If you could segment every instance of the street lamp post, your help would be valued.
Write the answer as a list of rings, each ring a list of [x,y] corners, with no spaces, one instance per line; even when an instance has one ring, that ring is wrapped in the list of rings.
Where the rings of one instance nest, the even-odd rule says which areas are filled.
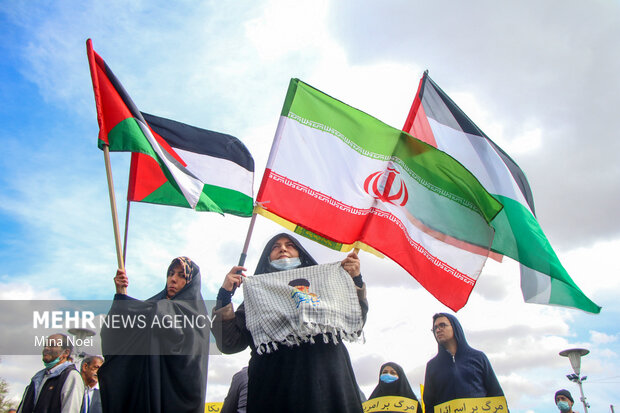
[[[586,380],[587,376],[580,377],[581,357],[589,354],[589,350],[581,348],[574,348],[561,351],[559,355],[564,357],[568,357],[574,372],[574,374],[567,375],[568,379],[578,384],[580,390],[581,396],[580,400],[581,400],[584,406],[584,412],[588,413],[588,409],[589,405],[586,401],[586,398],[583,391],[582,382]]]

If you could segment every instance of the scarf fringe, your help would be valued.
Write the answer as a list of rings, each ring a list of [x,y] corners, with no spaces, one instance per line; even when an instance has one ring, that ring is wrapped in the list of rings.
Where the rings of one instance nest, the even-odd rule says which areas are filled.
[[[319,326],[314,324],[312,329],[304,328],[304,330],[316,330],[315,334],[311,334],[300,336],[290,335],[282,339],[259,344],[256,349],[258,355],[269,354],[273,351],[277,351],[279,343],[281,345],[283,344],[289,347],[298,346],[305,343],[315,344],[315,336],[322,335],[324,343],[328,344],[331,340],[335,344],[339,343],[338,337],[341,341],[345,340],[351,342],[361,341],[365,344],[365,337],[363,331],[349,333],[337,328],[329,326]]]

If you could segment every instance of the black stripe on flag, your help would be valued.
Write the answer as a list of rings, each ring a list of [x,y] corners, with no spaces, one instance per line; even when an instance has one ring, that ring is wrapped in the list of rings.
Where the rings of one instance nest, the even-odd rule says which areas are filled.
[[[103,66],[107,77],[134,118],[144,122],[144,120],[141,113],[128,94],[121,83],[116,77],[107,64],[103,59],[99,57],[100,62]]]
[[[479,136],[487,140],[489,144],[498,154],[509,170],[513,178],[519,187],[529,206],[535,217],[534,201],[530,186],[524,173],[521,169],[511,157],[488,137],[454,102],[429,76],[425,74],[426,80],[422,93],[422,104],[427,116],[442,124],[446,125],[456,130],[461,130],[467,134]]]
[[[146,121],[156,133],[166,140],[171,147],[195,153],[198,153],[231,161],[239,165],[249,171],[254,173],[254,161],[249,151],[241,141],[233,136],[196,127],[168,119],[145,113],[141,113]]]

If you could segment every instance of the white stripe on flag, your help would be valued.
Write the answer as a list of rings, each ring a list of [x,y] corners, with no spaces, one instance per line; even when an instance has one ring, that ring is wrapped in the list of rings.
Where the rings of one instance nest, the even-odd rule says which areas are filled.
[[[299,122],[285,117],[280,123],[275,137],[278,142],[277,155],[270,168],[279,174],[297,182],[301,182],[313,189],[342,201],[351,206],[362,209],[368,209],[373,205],[374,199],[368,196],[357,182],[361,175],[363,184],[363,179],[371,173],[385,169],[385,162],[361,156],[355,152],[340,139],[327,132],[305,126]],[[332,179],[324,179],[327,174]]]
[[[529,209],[528,205],[519,188],[505,164],[484,137],[468,134],[437,122],[431,118],[427,118],[437,142],[437,148],[447,153],[457,160],[470,171],[491,194],[503,195],[517,201]],[[493,175],[488,172],[492,171]]]
[[[549,304],[550,300],[552,286],[551,285],[551,278],[547,275],[534,270],[521,264],[520,266],[521,272],[521,287],[524,301],[528,303]]]
[[[205,184],[229,189],[240,192],[250,197],[253,197],[253,172],[249,171],[232,161],[203,154],[188,151],[177,148],[173,148],[186,163],[189,170]]]
[[[195,208],[198,202],[204,186],[200,180],[192,176],[176,165],[176,163],[171,162],[169,158],[170,155],[162,149],[152,134],[149,128],[138,119],[137,122],[143,132],[149,141],[154,150],[169,170],[186,199],[192,208]]]

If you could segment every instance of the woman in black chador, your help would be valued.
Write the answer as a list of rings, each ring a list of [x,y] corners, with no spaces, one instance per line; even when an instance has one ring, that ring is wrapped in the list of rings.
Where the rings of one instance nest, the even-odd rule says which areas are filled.
[[[198,265],[187,257],[176,257],[167,269],[165,288],[159,293],[143,302],[127,295],[129,280],[124,270],[119,269],[114,279],[117,292],[108,315],[109,320],[133,320],[133,326],[111,323],[101,329],[102,347],[105,361],[98,372],[103,412],[162,413],[204,413],[208,356],[208,328],[196,328],[204,325],[208,315],[201,293],[201,277]],[[183,320],[182,324],[171,324],[169,320]]]
[[[410,385],[402,367],[394,362],[387,362],[381,366],[380,371],[379,381],[369,398],[369,400],[374,398],[386,396],[400,396],[418,401],[418,400]],[[417,413],[421,413],[422,410],[419,402],[418,404]]]
[[[293,346],[280,345],[275,351],[258,354],[251,334],[247,328],[244,303],[234,312],[231,299],[234,289],[240,285],[244,275],[237,273],[246,269],[242,267],[235,265],[227,275],[218,295],[213,330],[218,348],[224,353],[237,353],[250,346],[252,351],[248,371],[248,392],[247,413],[287,412],[362,413],[360,396],[347,349],[341,340],[324,340],[319,338]],[[259,260],[255,274],[260,274],[316,265],[315,261],[296,239],[286,234],[278,234],[268,242]],[[364,321],[368,309],[365,286],[360,273],[360,263],[356,253],[351,253],[342,262],[342,266],[352,278],[355,286]]]

